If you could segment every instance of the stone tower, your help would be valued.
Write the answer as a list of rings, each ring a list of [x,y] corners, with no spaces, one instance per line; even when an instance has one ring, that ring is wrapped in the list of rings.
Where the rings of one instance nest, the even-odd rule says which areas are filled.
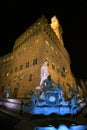
[[[12,97],[15,98],[27,98],[27,92],[30,90],[35,90],[36,86],[38,86],[40,81],[40,69],[46,58],[49,62],[49,71],[52,78],[53,79],[58,83],[61,83],[63,87],[63,90],[66,96],[68,96],[70,88],[72,88],[75,84],[75,79],[71,71],[70,64],[71,64],[69,55],[66,49],[65,49],[62,37],[62,29],[60,24],[56,16],[55,16],[51,19],[51,23],[49,24],[47,20],[43,15],[41,18],[40,18],[22,34],[19,37],[15,42],[13,47],[13,51],[10,53],[2,57],[0,57],[0,84],[1,90],[4,85],[4,87],[3,91],[4,93],[9,83],[12,88]]]

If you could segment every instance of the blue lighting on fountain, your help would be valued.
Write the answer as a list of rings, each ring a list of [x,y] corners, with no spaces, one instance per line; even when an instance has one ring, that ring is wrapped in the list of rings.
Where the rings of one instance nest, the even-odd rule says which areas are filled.
[[[23,112],[29,111],[27,112],[34,115],[44,114],[42,115],[49,115],[53,113],[54,115],[54,113],[60,115],[72,114],[71,115],[78,113],[76,112],[80,111],[84,106],[85,105],[81,106],[81,105],[77,103],[76,94],[73,93],[73,95],[71,99],[69,100],[71,101],[65,101],[62,93],[62,86],[60,85],[56,86],[58,87],[53,87],[51,86],[48,90],[48,86],[46,89],[46,85],[42,90],[42,88],[38,87],[38,93],[40,92],[40,93],[39,97],[37,93],[35,93],[32,91],[29,92],[30,97],[31,95],[31,99],[27,104],[27,105],[23,107]],[[39,90],[41,89],[41,91]]]
[[[61,84],[57,84],[53,79],[52,80],[50,74],[49,76],[48,67],[48,61],[44,61],[46,62],[42,65],[41,70],[41,78],[40,85],[36,87],[36,88],[35,92],[31,91],[28,92],[29,96],[30,94],[30,99],[31,99],[24,107],[23,105],[23,110],[24,114],[26,112],[33,115],[37,115],[41,114],[46,115],[55,114],[62,115],[71,114],[71,115],[75,114],[83,108],[85,104],[83,102],[83,105],[79,103],[77,103],[77,91],[74,87],[72,90],[72,97],[69,101],[64,99],[62,90],[62,86]],[[56,86],[55,88],[53,84],[57,85]]]
[[[54,126],[40,127],[35,127],[34,130],[87,130],[87,126],[83,125],[73,125],[73,124],[69,127],[68,127],[65,125],[62,124],[57,127],[59,128],[55,128]]]

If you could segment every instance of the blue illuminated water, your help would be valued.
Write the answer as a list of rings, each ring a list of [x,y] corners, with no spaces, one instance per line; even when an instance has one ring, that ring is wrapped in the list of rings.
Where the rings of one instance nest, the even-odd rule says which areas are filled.
[[[76,125],[72,124],[69,128],[65,125],[61,124],[63,125],[58,126],[58,128],[55,128],[54,126],[40,127],[39,126],[34,128],[34,130],[87,130],[87,126],[83,125]]]

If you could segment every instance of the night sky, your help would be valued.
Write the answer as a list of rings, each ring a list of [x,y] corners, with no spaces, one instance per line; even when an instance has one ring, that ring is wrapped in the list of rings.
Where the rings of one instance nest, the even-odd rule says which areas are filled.
[[[3,2],[1,2],[2,0],[0,2],[0,56],[2,56],[12,51],[13,46],[16,39],[27,29],[44,14],[50,24],[50,19],[55,15],[56,15],[63,29],[63,37],[64,45],[68,52],[70,56],[71,62],[71,68],[72,72],[77,78],[86,79],[87,79],[87,46],[86,48],[87,40],[87,0],[68,0],[70,1],[64,0],[39,0],[31,0],[33,1],[25,0],[3,0]]]

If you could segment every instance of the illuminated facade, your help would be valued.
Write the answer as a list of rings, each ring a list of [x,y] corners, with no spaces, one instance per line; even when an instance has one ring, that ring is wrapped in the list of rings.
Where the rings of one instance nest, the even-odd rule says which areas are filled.
[[[27,98],[28,96],[27,92],[30,90],[35,90],[36,86],[38,86],[40,82],[40,69],[45,59],[47,59],[49,62],[49,71],[51,75],[52,79],[54,79],[57,83],[61,83],[62,87],[63,85],[63,90],[65,95],[68,96],[71,87],[75,86],[75,79],[71,71],[70,64],[71,64],[69,55],[66,49],[65,49],[62,37],[62,28],[55,15],[51,20],[51,24],[48,23],[47,19],[43,16],[39,19],[31,26],[17,39],[16,40],[13,47],[13,51],[10,53],[2,57],[0,57],[0,87],[3,92],[5,92],[9,83],[12,89],[12,97],[15,98]]]

